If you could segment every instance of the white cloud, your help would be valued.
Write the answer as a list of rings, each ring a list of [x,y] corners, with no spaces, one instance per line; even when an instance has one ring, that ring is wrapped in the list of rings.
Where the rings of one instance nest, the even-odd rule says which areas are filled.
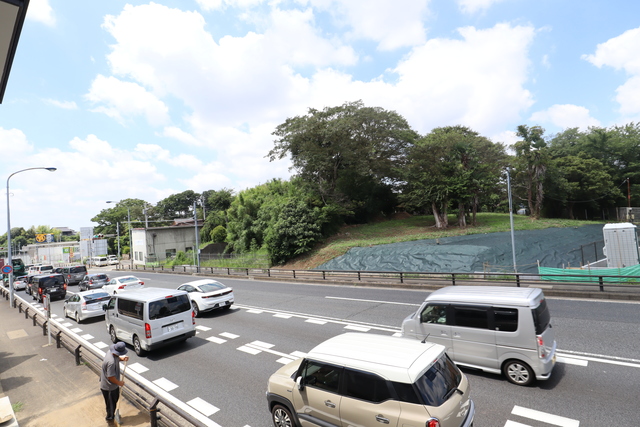
[[[616,89],[616,99],[620,106],[620,113],[624,116],[633,120],[640,120],[640,27],[625,32],[619,36],[612,38],[605,42],[598,45],[594,54],[584,55],[581,57],[599,68],[606,66],[612,67],[617,70],[624,70],[630,77],[625,83]]]
[[[485,11],[495,4],[506,0],[457,0],[459,7],[463,13],[472,14],[476,13],[480,11]]]
[[[74,110],[78,108],[77,105],[74,101],[60,101],[52,99],[45,99],[44,102],[47,102],[46,103],[62,109]]]
[[[0,126],[0,152],[4,161],[8,163],[22,157],[27,157],[32,153],[34,149],[33,145],[29,143],[25,134],[20,129],[4,129]]]
[[[27,19],[30,19],[34,21],[39,22],[51,27],[55,25],[56,19],[53,10],[50,5],[48,0],[30,0],[29,5],[27,11]]]
[[[203,146],[202,142],[189,133],[177,127],[173,126],[169,126],[164,128],[163,132],[159,135],[170,138],[175,139],[188,145],[195,146]]]
[[[212,11],[220,9],[226,7],[232,7],[246,9],[260,4],[265,2],[265,0],[196,0],[199,6],[205,11]]]
[[[600,126],[600,122],[596,119],[590,116],[589,110],[584,107],[570,104],[560,105],[556,104],[545,110],[533,113],[529,119],[530,122],[543,124],[548,123],[552,124],[557,127],[564,129],[577,127],[586,130],[592,126]]]
[[[99,74],[94,80],[89,91],[85,96],[85,98],[98,106],[92,109],[91,111],[103,113],[123,124],[129,116],[144,115],[149,123],[155,126],[163,124],[169,121],[167,106],[154,95],[139,85],[133,82],[126,82],[113,77],[106,77]]]

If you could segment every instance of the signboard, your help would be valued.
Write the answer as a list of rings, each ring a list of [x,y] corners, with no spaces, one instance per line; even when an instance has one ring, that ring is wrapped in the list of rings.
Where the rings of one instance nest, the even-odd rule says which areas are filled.
[[[13,270],[12,266],[10,265],[4,265],[1,269],[2,273],[6,274],[10,274]]]
[[[36,234],[36,241],[42,243],[40,242],[45,242],[46,238],[47,239],[45,234]]]
[[[51,234],[47,234],[46,237],[46,241],[49,243],[53,242],[53,235]]]

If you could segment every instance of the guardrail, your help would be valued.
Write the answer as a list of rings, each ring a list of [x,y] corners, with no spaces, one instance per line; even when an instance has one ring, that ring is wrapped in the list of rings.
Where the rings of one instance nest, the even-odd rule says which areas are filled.
[[[117,270],[162,272],[195,275],[193,274],[224,276],[235,278],[246,277],[265,280],[294,280],[320,282],[329,281],[366,285],[371,284],[399,284],[411,287],[423,287],[427,289],[431,286],[439,287],[451,285],[486,284],[523,287],[527,286],[552,287],[556,289],[577,290],[604,292],[618,292],[629,291],[640,295],[640,276],[592,275],[570,274],[492,273],[479,272],[475,273],[396,272],[382,271],[318,270],[295,270],[274,268],[200,267],[189,265],[168,267],[160,266],[147,266],[134,264],[133,267],[118,266]]]
[[[204,427],[220,427],[220,425],[211,420],[146,379],[135,372],[127,370],[125,374],[126,382],[122,392],[126,398],[138,408],[149,413],[150,427],[185,427],[189,426]],[[45,337],[50,332],[58,348],[65,348],[74,356],[77,366],[84,362],[95,372],[99,374],[104,357],[106,353],[72,331],[53,318],[47,319],[46,314],[18,296],[14,296],[14,308],[18,308],[18,313],[24,313],[25,319],[33,319],[33,327],[40,326]],[[0,285],[0,294],[9,301],[9,290]]]

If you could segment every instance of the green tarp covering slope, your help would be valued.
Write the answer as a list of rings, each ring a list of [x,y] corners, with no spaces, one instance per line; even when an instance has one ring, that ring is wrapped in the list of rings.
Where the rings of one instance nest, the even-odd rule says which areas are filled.
[[[550,276],[542,276],[541,279],[545,280],[579,282],[599,282],[601,277],[603,282],[621,282],[620,278],[605,276],[640,276],[640,265],[619,268],[593,269],[583,269],[585,270],[539,267],[539,275],[562,275],[566,277]],[[630,277],[626,280],[630,282],[638,282],[640,279]]]
[[[325,270],[432,272],[462,272],[495,271],[513,271],[511,236],[510,232],[500,232],[404,242],[368,247],[352,248],[345,254],[321,265],[316,269]],[[538,273],[537,262],[546,267],[579,267],[582,262],[581,246],[603,241],[603,223],[578,227],[515,231],[516,260],[519,272]],[[597,261],[596,254],[591,251],[584,263]]]

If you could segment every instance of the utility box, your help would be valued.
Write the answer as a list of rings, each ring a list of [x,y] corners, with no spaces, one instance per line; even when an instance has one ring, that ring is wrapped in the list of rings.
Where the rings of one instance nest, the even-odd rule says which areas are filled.
[[[617,224],[606,224],[603,229],[604,241],[604,246],[603,251],[607,259],[607,267],[616,268],[620,268],[640,264],[640,254],[638,244],[637,228],[634,224],[628,223],[621,223]]]

